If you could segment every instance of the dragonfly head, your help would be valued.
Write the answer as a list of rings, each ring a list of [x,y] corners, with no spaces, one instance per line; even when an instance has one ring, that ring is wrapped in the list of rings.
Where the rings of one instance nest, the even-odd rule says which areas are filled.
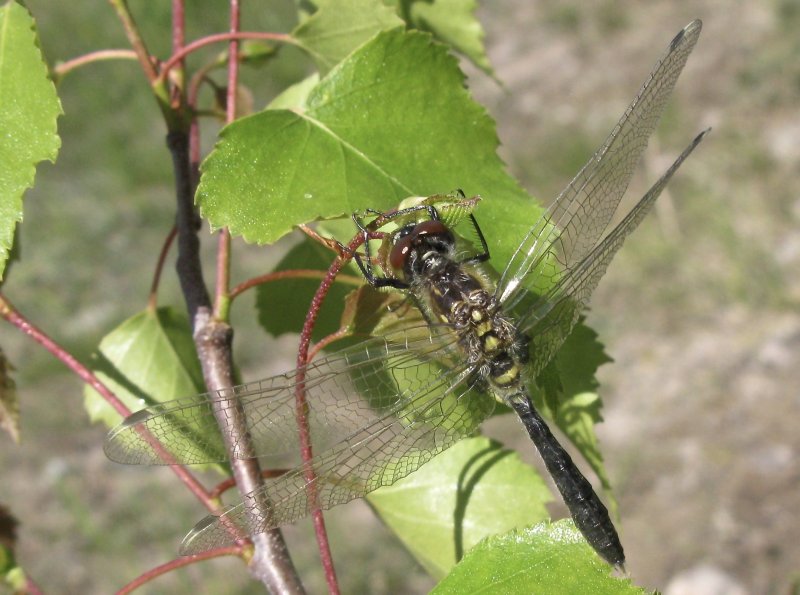
[[[407,282],[416,274],[420,273],[429,268],[433,261],[451,252],[455,243],[454,235],[445,224],[438,220],[427,220],[422,222],[406,225],[396,232],[393,238],[393,246],[389,255],[389,263],[395,271],[402,272]]]

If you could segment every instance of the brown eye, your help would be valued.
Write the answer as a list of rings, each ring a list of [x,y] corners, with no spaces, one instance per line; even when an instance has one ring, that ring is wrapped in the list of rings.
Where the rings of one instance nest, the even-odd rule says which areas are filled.
[[[397,270],[403,270],[408,254],[411,249],[411,245],[415,234],[412,233],[403,237],[396,242],[391,251],[389,258],[390,265]]]
[[[429,220],[416,225],[411,235],[432,235],[449,233],[447,228],[441,221]]]

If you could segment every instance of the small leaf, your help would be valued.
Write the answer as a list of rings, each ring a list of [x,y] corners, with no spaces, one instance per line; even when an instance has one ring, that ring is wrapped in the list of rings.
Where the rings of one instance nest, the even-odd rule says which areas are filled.
[[[17,536],[16,529],[19,523],[6,506],[0,504],[0,545],[11,550],[15,548],[17,541]]]
[[[55,160],[60,144],[55,121],[62,110],[39,48],[34,22],[26,9],[15,2],[9,2],[0,8],[0,214],[0,280],[12,243],[16,224],[22,220],[22,194],[33,184],[36,164],[43,159]]]
[[[125,404],[132,412],[150,405],[182,397],[188,397],[203,391],[202,373],[196,354],[188,321],[184,316],[169,308],[160,308],[156,310],[146,310],[131,317],[103,338],[94,356],[93,368],[98,376]],[[121,421],[120,415],[88,385],[84,390],[85,407],[92,421],[101,421],[111,428]]]
[[[6,506],[0,504],[0,577],[2,581],[16,592],[22,593],[25,586],[25,579],[23,571],[17,564],[15,558],[15,551],[17,543],[17,528],[19,523]]]
[[[506,171],[496,153],[497,139],[494,125],[482,107],[471,101],[455,59],[423,33],[382,32],[334,68],[306,97],[306,111],[268,110],[226,126],[216,147],[204,163],[197,201],[203,214],[214,227],[229,227],[231,232],[253,242],[273,242],[301,223],[348,214],[370,208],[390,209],[409,196],[427,196],[463,187],[468,195],[481,194],[485,199],[476,212],[497,262],[506,262],[541,211]]]
[[[11,373],[14,368],[8,361],[1,347],[0,349],[0,429],[5,430],[11,437],[15,443],[19,443],[19,405],[14,381],[11,377]]]
[[[594,595],[613,594],[643,594],[644,590],[634,586],[629,579],[619,579],[610,575],[612,568],[597,556],[571,521],[560,521],[552,524],[548,523],[487,538],[470,551],[464,558],[431,593],[435,595],[482,593],[480,594],[536,593],[559,594],[590,593]]]
[[[464,553],[485,536],[550,518],[545,506],[552,498],[547,487],[534,469],[520,461],[517,454],[486,438],[478,437],[462,440],[411,475],[389,487],[382,488],[369,495],[368,499],[389,527],[396,533],[421,564],[434,576],[444,576]]]
[[[402,4],[408,5],[411,24],[421,30],[431,32],[440,40],[450,45],[457,51],[463,54],[486,73],[492,74],[493,70],[486,54],[484,43],[485,32],[475,14],[477,7],[477,0],[429,0],[425,1],[401,0]]]
[[[299,46],[307,51],[312,57],[321,73],[326,73],[353,50],[378,32],[403,26],[403,21],[398,18],[393,10],[385,5],[379,0],[321,0],[317,2],[318,10],[298,26],[292,34]]]

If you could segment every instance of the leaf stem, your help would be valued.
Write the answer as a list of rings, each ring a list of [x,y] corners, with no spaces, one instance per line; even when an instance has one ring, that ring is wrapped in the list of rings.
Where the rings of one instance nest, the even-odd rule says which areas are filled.
[[[158,75],[155,65],[147,48],[125,0],[108,0],[115,10],[121,22],[126,35],[138,59],[146,77],[152,85],[157,81]]]
[[[52,70],[53,78],[57,81],[59,81],[72,71],[86,65],[101,61],[121,59],[132,60],[136,60],[138,56],[135,51],[128,49],[108,49],[91,52],[56,65]]]
[[[206,560],[224,556],[234,555],[241,556],[243,549],[241,546],[232,546],[234,547],[221,548],[204,552],[200,554],[175,559],[154,568],[144,573],[132,581],[116,592],[116,595],[127,595],[142,586],[167,573],[177,569]]]
[[[177,235],[177,227],[173,226],[164,241],[156,264],[148,300],[148,307],[154,310],[157,306],[157,294],[163,269],[168,252]]]
[[[315,480],[316,476],[312,464],[313,452],[307,415],[307,403],[305,393],[305,368],[309,361],[309,350],[312,331],[314,327],[321,307],[339,271],[349,260],[351,255],[365,240],[360,233],[350,243],[347,248],[334,261],[322,281],[313,298],[301,332],[298,350],[295,399],[296,403],[296,416],[300,441],[301,455],[304,465],[306,483],[309,487],[309,500],[312,505],[312,518],[330,594],[339,593],[330,547],[327,538],[323,514],[316,500]]]
[[[251,278],[234,287],[230,292],[229,297],[234,299],[247,290],[255,286],[285,279],[324,279],[327,275],[326,271],[314,269],[291,269],[293,270],[277,271]],[[363,280],[353,275],[338,275],[335,281],[357,286],[361,285]]]
[[[188,44],[180,51],[174,54],[162,65],[158,80],[163,81],[171,69],[188,55],[197,50],[203,47],[217,43],[234,40],[246,40],[246,39],[279,41],[284,43],[295,44],[294,40],[290,35],[281,33],[261,32],[248,32],[236,31],[238,32],[219,33],[206,36]]]

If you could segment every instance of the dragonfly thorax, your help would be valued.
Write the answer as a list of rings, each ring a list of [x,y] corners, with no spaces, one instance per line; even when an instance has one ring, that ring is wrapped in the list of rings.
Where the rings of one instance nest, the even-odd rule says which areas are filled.
[[[467,361],[475,367],[477,380],[489,384],[488,389],[502,401],[505,395],[519,387],[522,368],[526,360],[527,348],[526,342],[502,310],[492,284],[475,263],[457,260],[454,235],[441,221],[431,220],[402,228],[396,235],[390,258],[391,264],[402,272],[409,291],[421,306],[430,321],[452,325],[459,338],[459,344]]]

